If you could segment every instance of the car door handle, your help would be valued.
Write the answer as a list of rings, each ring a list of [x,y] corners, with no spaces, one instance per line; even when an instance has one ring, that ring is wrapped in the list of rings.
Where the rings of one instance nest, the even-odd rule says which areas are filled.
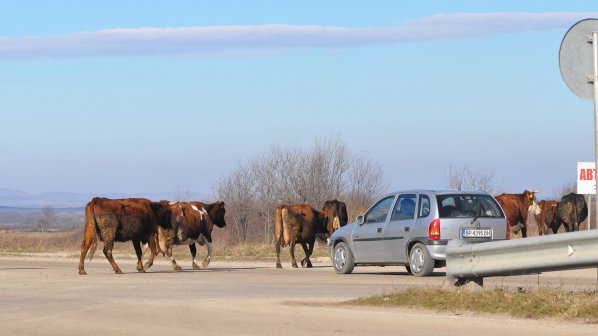
[[[382,228],[377,228],[377,232],[379,233],[382,232]]]
[[[409,232],[410,231],[410,227],[404,227],[404,232]]]

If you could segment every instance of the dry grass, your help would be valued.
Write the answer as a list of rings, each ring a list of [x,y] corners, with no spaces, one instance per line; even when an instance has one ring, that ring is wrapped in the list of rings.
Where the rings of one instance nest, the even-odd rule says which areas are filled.
[[[50,253],[63,252],[73,254],[79,254],[82,240],[82,230],[74,230],[76,231],[43,232],[0,231],[0,252],[21,253]],[[248,260],[273,259],[276,257],[274,244],[254,243],[229,244],[215,240],[214,243],[214,257],[227,257],[240,260]],[[114,254],[121,254],[134,255],[134,250],[130,242],[123,243],[115,243],[114,250]],[[188,258],[190,254],[187,246],[175,246],[173,250],[175,258]],[[312,257],[327,256],[327,252],[325,244],[317,243]],[[296,245],[296,260],[301,260],[305,255],[300,245]],[[289,248],[287,248],[281,251],[281,260],[290,260]],[[200,256],[206,254],[206,249],[199,247],[197,252]],[[98,245],[98,249],[103,248],[101,241]]]
[[[485,290],[477,292],[472,292],[466,289],[450,290],[426,287],[428,288],[413,288],[391,294],[353,300],[348,304],[391,307],[423,308],[436,311],[453,312],[467,311],[481,313],[506,314],[516,317],[535,319],[546,318],[556,318],[566,320],[581,321],[589,323],[598,323],[598,292],[567,292],[559,290],[541,289],[537,291],[523,292],[516,292],[503,289]]]
[[[82,233],[78,231],[43,232],[0,231],[0,252],[15,252],[32,253],[55,252],[69,252],[80,249]]]

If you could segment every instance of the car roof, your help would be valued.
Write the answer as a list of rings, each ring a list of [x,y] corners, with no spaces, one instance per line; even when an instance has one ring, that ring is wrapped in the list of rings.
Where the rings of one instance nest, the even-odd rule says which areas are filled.
[[[451,195],[470,194],[485,195],[489,195],[488,193],[483,191],[477,190],[467,190],[445,189],[410,189],[406,190],[401,190],[390,193],[385,196],[389,196],[398,194],[415,193],[433,194],[440,195],[446,195],[450,194]]]

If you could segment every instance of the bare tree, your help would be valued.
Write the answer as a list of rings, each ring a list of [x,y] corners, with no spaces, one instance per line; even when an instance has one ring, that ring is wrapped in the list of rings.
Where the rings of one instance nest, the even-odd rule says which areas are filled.
[[[575,193],[577,192],[577,183],[575,179],[572,179],[568,181],[559,186],[553,191],[554,195],[555,198],[559,200],[563,197],[562,196],[566,195],[572,192]]]
[[[374,162],[370,160],[365,156],[354,156],[352,163],[348,181],[349,189],[346,196],[350,219],[364,213],[367,207],[388,188],[388,184],[384,182],[384,175],[382,169]]]
[[[47,206],[43,208],[40,218],[38,220],[38,227],[41,232],[43,232],[47,231],[49,227],[53,224],[55,215],[55,212],[53,208],[49,206]]]
[[[251,232],[263,232],[264,242],[271,242],[272,222],[272,213],[275,207],[282,203],[306,203],[318,208],[327,200],[336,199],[345,200],[351,214],[366,206],[387,187],[383,182],[383,173],[379,165],[364,156],[359,157],[351,155],[346,145],[337,137],[329,140],[318,140],[311,149],[271,147],[270,151],[241,166],[219,182],[216,191],[218,198],[226,201],[230,228],[230,238],[236,242],[257,238],[248,236],[248,228],[253,226],[263,228],[263,230],[251,230]]]
[[[496,194],[498,190],[495,181],[495,176],[494,171],[485,172],[475,171],[469,168],[464,163],[463,168],[457,169],[453,168],[452,163],[449,168],[447,183],[449,188],[460,190],[479,190],[484,191],[490,194]]]

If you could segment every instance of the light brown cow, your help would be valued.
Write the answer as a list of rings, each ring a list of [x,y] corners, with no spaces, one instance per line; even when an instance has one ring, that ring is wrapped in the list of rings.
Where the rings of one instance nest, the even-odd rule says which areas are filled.
[[[549,234],[551,228],[556,221],[556,212],[558,204],[558,201],[554,200],[543,200],[537,203],[541,210],[540,214],[535,216],[538,229],[538,235],[545,235]]]
[[[540,209],[535,201],[535,194],[537,191],[526,190],[521,194],[502,194],[495,197],[502,207],[514,233],[522,232],[522,237],[527,237],[527,229],[526,225],[529,208],[532,207],[533,213],[537,215],[540,213]]]
[[[313,251],[315,240],[317,234],[328,234],[325,217],[318,211],[305,203],[300,205],[282,205],[276,208],[274,212],[274,238],[277,257],[276,264],[276,268],[282,268],[280,260],[280,248],[289,246],[292,260],[292,267],[298,268],[294,253],[295,251],[295,244],[299,242],[302,246],[306,256],[301,262],[302,266],[311,268],[312,264],[309,258]]]
[[[151,207],[149,200],[140,198],[118,199],[96,198],[87,203],[85,210],[85,226],[78,270],[80,275],[86,275],[84,268],[84,260],[91,247],[90,260],[92,259],[97,245],[97,237],[104,243],[103,252],[117,274],[123,273],[114,260],[112,253],[114,242],[132,241],[138,260],[136,269],[140,272],[145,272],[142,263],[142,256],[141,243],[148,243],[151,251],[150,259],[148,265],[152,264],[157,252],[156,245],[157,221]]]

